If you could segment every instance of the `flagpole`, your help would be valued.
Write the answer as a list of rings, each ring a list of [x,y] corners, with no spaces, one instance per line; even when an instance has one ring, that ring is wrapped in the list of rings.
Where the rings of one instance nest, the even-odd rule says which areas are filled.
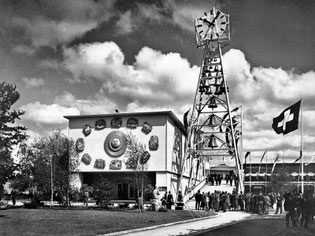
[[[244,168],[243,164],[244,160],[241,160],[243,157],[243,110],[242,105],[240,106],[241,110],[241,122],[240,120],[241,126],[241,135],[240,140],[241,138],[240,142],[241,140],[241,159],[240,157],[241,162],[241,172],[243,176],[244,174]],[[243,179],[244,181],[245,177],[244,175],[242,179]]]
[[[303,98],[301,98],[301,166],[302,164],[301,169],[301,181],[302,179],[301,185],[301,190],[303,195],[304,193],[304,166],[303,149]]]
[[[252,171],[251,166],[252,156],[250,152],[250,177],[249,175],[250,178],[249,191],[251,194],[251,181]]]
[[[268,155],[266,152],[266,159],[265,172],[265,192],[266,194],[267,180],[267,159]]]

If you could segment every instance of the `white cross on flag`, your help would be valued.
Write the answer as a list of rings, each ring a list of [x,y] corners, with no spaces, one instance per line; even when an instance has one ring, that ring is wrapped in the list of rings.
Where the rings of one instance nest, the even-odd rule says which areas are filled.
[[[287,108],[277,117],[273,118],[273,122],[272,127],[277,134],[283,133],[283,135],[284,135],[298,129],[299,114],[300,110],[300,105],[301,101],[298,102]]]

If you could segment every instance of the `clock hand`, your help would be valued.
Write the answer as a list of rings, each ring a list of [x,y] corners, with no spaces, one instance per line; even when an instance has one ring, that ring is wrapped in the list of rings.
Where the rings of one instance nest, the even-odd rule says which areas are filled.
[[[214,26],[214,24],[206,19],[203,19],[203,21],[207,23],[211,26]]]
[[[210,23],[212,25],[214,25],[214,21],[217,19],[221,12],[219,11],[218,11],[215,17]]]

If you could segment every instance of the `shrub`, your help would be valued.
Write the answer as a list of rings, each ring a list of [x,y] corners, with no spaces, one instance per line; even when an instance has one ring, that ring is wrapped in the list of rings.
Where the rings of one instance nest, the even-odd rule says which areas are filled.
[[[95,182],[94,187],[94,197],[96,198],[98,206],[99,205],[101,205],[102,208],[107,208],[109,204],[109,202],[112,198],[113,194],[113,186],[106,178],[102,177],[101,177]]]
[[[23,204],[24,208],[33,209],[35,209],[40,206],[44,206],[44,203],[40,201],[40,199],[39,198],[35,196],[36,197],[32,198],[31,202],[26,202]]]

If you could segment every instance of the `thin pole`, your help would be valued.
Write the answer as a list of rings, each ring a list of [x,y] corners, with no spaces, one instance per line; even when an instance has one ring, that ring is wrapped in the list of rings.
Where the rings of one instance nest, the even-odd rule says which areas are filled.
[[[303,149],[303,100],[301,97],[301,190],[304,195],[304,166]]]
[[[49,177],[51,177],[50,182],[51,180],[51,195],[50,208],[54,207],[53,206],[53,187],[54,189],[53,184],[53,155],[50,155],[50,163],[51,169],[50,167],[51,174],[50,172],[51,176]]]
[[[251,194],[251,182],[252,168],[251,169],[252,156],[250,152],[250,177],[249,175],[250,179],[249,187],[249,191]]]
[[[243,109],[241,104],[241,138],[240,136],[241,142],[241,156],[243,159]],[[241,163],[241,169],[243,175],[244,173],[244,167],[243,165],[244,161],[242,158]],[[246,177],[241,178],[243,179]]]
[[[284,171],[284,164],[285,154],[285,150],[283,150],[283,165],[282,166]]]
[[[268,153],[266,153],[266,158],[265,171],[265,192],[266,194],[267,180],[267,161]]]

